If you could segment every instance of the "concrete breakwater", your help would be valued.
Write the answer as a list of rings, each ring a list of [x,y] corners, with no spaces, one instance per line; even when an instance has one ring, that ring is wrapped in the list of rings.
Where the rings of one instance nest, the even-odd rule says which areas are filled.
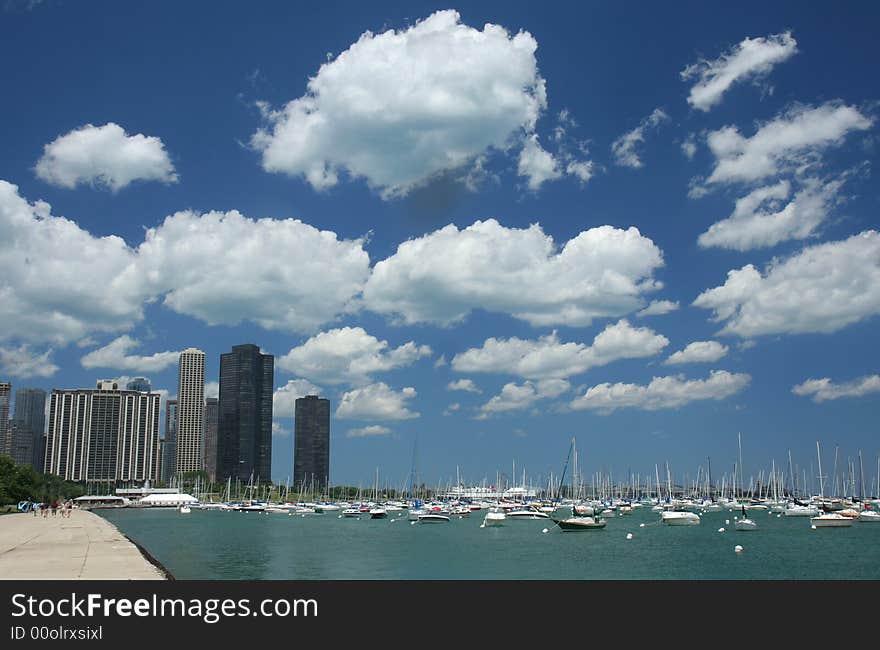
[[[60,515],[44,517],[26,513],[0,516],[0,579],[41,580],[162,580],[168,577],[167,572],[158,566],[112,524],[94,513],[81,510],[72,510],[69,519]]]

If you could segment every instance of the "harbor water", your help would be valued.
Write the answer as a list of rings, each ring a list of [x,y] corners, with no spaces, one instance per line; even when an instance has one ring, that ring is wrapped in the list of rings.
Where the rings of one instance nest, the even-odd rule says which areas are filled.
[[[419,579],[442,580],[588,580],[592,579],[645,580],[746,580],[750,579],[825,580],[880,579],[880,524],[854,522],[851,527],[811,529],[809,518],[781,517],[766,512],[748,513],[759,527],[752,531],[734,531],[734,511],[704,513],[698,526],[666,526],[659,523],[660,515],[646,507],[608,520],[605,529],[564,533],[550,520],[509,520],[501,527],[481,527],[485,510],[441,524],[410,523],[406,512],[390,513],[388,519],[344,518],[336,512],[303,516],[294,515],[198,510],[183,516],[174,509],[131,509],[96,510],[149,552],[178,579],[289,580],[410,580]],[[567,509],[556,516],[567,516]]]

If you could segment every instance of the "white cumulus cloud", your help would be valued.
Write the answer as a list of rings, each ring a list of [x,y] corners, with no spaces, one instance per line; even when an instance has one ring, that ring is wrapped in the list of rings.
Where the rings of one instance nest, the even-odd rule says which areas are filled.
[[[535,382],[527,381],[522,384],[510,383],[504,385],[500,393],[494,396],[486,403],[481,406],[477,419],[486,419],[495,414],[511,411],[522,410],[528,408],[540,400],[545,399],[552,399],[560,396],[569,390],[571,386],[567,380],[561,379],[546,379]]]
[[[564,175],[556,158],[540,145],[537,134],[533,134],[527,138],[519,156],[518,167],[518,175],[526,177],[529,189],[535,191],[539,189],[544,182],[558,179]]]
[[[636,313],[636,317],[643,317],[655,315],[663,315],[670,313],[679,309],[679,304],[677,301],[661,300],[653,300],[649,305]]]
[[[283,385],[276,388],[273,394],[273,416],[276,418],[293,418],[295,414],[295,400],[310,395],[320,395],[322,391],[321,388],[304,379],[290,379]]]
[[[83,339],[90,332],[113,332],[127,329],[142,318],[144,301],[148,295],[138,284],[134,271],[136,253],[118,236],[95,237],[69,219],[51,215],[51,205],[41,201],[30,204],[19,195],[17,186],[0,179],[0,323],[0,340],[17,337],[26,341],[65,344]]]
[[[352,303],[369,274],[369,257],[363,248],[363,240],[341,240],[334,232],[321,230],[295,219],[251,219],[234,210],[199,214],[184,210],[168,217],[158,226],[147,230],[145,241],[138,247],[138,272],[153,295],[164,296],[164,304],[174,311],[198,318],[207,323],[233,325],[248,320],[268,329],[309,333],[352,308]]]
[[[810,396],[814,402],[819,403],[830,400],[834,400],[846,397],[860,397],[868,394],[880,392],[880,375],[865,376],[845,383],[835,384],[830,378],[814,379],[809,379],[802,383],[793,387],[792,392],[797,395],[804,396]]]
[[[115,192],[138,180],[152,180],[175,184],[178,179],[161,139],[140,134],[128,135],[122,127],[112,122],[101,126],[86,125],[59,137],[44,147],[44,153],[36,164],[35,170],[38,177],[53,185],[72,189],[80,184],[103,185]]]
[[[346,433],[346,437],[352,438],[353,437],[361,437],[384,436],[391,435],[391,429],[381,425],[370,425],[364,427],[351,429]]]
[[[403,195],[441,172],[468,167],[489,150],[506,150],[514,141],[534,131],[536,121],[547,106],[545,82],[539,73],[535,56],[537,41],[526,31],[512,35],[500,25],[486,24],[481,31],[463,24],[455,10],[437,12],[407,28],[375,34],[367,31],[343,53],[327,62],[308,81],[306,93],[276,111],[262,105],[266,124],[252,137],[252,146],[261,153],[264,170],[302,177],[318,191],[337,185],[342,173],[362,179],[386,198]]]
[[[669,116],[660,108],[656,108],[650,115],[643,119],[637,127],[619,137],[613,142],[611,147],[616,165],[634,168],[639,168],[643,166],[637,150],[638,145],[645,140],[646,132],[669,120]]]
[[[729,217],[714,224],[697,238],[700,247],[720,247],[742,251],[771,246],[790,239],[805,239],[815,234],[820,225],[826,220],[835,204],[839,201],[838,194],[844,182],[842,178],[826,182],[813,178],[807,178],[803,183],[803,187],[791,200],[783,205],[783,201],[790,197],[791,183],[785,179],[774,185],[758,188],[736,201],[734,212]]]
[[[764,37],[747,38],[714,60],[702,60],[688,66],[680,73],[683,80],[697,79],[696,84],[691,89],[687,101],[693,107],[703,111],[708,111],[720,102],[724,93],[736,82],[760,77],[769,73],[775,65],[788,59],[797,52],[797,42],[789,32]]]
[[[531,379],[552,378],[564,378],[584,373],[591,368],[605,365],[619,359],[648,357],[659,353],[669,342],[667,338],[647,328],[635,328],[625,319],[608,326],[594,338],[592,345],[571,342],[565,343],[560,341],[556,332],[535,340],[526,340],[513,337],[506,339],[488,338],[480,348],[472,348],[455,356],[452,361],[452,368],[459,372],[488,372],[512,374]]]
[[[465,378],[448,383],[447,390],[452,391],[462,391],[476,393],[478,394],[482,392],[473,380]]]
[[[579,326],[589,325],[594,318],[621,316],[643,306],[643,294],[661,287],[651,276],[664,263],[660,249],[634,227],[624,230],[605,225],[579,233],[559,250],[552,239],[536,224],[526,229],[507,228],[492,219],[477,222],[461,230],[451,224],[441,229],[399,245],[395,254],[377,263],[364,289],[364,304],[373,311],[398,316],[403,323],[430,323],[447,325],[463,320],[474,309],[505,313],[536,326],[560,324]]]
[[[747,338],[770,334],[815,332],[832,333],[846,326],[880,313],[880,233],[872,230],[841,240],[811,246],[788,258],[771,262],[763,274],[751,264],[728,272],[725,284],[702,292],[692,304],[713,311],[713,321],[725,323],[720,333]]]
[[[334,384],[346,383],[353,384],[369,383],[372,374],[411,365],[418,359],[432,355],[431,347],[411,341],[393,349],[387,341],[381,341],[360,327],[344,327],[319,333],[277,360],[276,365],[282,369],[313,380]]]
[[[382,381],[346,392],[342,396],[335,416],[341,419],[350,419],[372,421],[391,421],[417,418],[421,414],[407,409],[407,402],[416,396],[416,390],[412,387],[406,387],[397,392]]]
[[[48,349],[41,354],[34,351],[26,344],[10,348],[0,346],[0,374],[7,376],[24,378],[35,377],[51,377],[60,369],[51,361],[52,349]]]
[[[706,380],[687,380],[681,376],[654,377],[647,386],[643,385],[623,383],[604,383],[589,388],[584,394],[571,402],[570,407],[575,410],[596,410],[601,414],[608,414],[620,408],[634,408],[646,410],[675,409],[694,401],[711,399],[720,400],[740,392],[749,384],[751,377],[747,374],[733,374],[727,371],[712,370]]]
[[[801,171],[817,163],[822,152],[829,147],[840,146],[850,132],[868,130],[874,122],[856,108],[837,101],[830,101],[819,106],[795,105],[770,121],[760,125],[754,135],[745,138],[735,126],[727,126],[708,134],[707,143],[715,159],[715,167],[702,185],[698,180],[692,184],[691,196],[703,195],[710,185],[735,183],[751,183],[786,172]]]
[[[709,363],[717,361],[725,356],[729,351],[728,347],[716,341],[697,341],[689,344],[683,350],[677,351],[671,355],[664,363],[670,365],[690,363]]]
[[[103,347],[91,351],[81,358],[81,365],[85,368],[109,368],[139,372],[158,372],[178,363],[180,352],[174,351],[159,352],[148,356],[132,355],[128,353],[139,346],[140,342],[127,335],[123,335],[115,339]]]

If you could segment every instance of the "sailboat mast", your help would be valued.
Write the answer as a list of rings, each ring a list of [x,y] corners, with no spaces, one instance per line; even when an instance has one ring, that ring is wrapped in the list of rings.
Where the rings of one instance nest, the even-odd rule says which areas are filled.
[[[820,488],[820,498],[824,498],[824,478],[822,474],[821,458],[820,445],[818,439],[816,442],[817,451],[818,465]]]

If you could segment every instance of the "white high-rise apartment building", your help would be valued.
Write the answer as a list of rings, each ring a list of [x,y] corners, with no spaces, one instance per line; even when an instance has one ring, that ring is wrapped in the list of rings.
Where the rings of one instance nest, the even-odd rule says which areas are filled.
[[[202,444],[204,436],[204,414],[205,352],[194,348],[190,348],[180,353],[177,416],[176,461],[175,473],[179,475],[186,472],[194,472],[203,470],[203,457]]]

